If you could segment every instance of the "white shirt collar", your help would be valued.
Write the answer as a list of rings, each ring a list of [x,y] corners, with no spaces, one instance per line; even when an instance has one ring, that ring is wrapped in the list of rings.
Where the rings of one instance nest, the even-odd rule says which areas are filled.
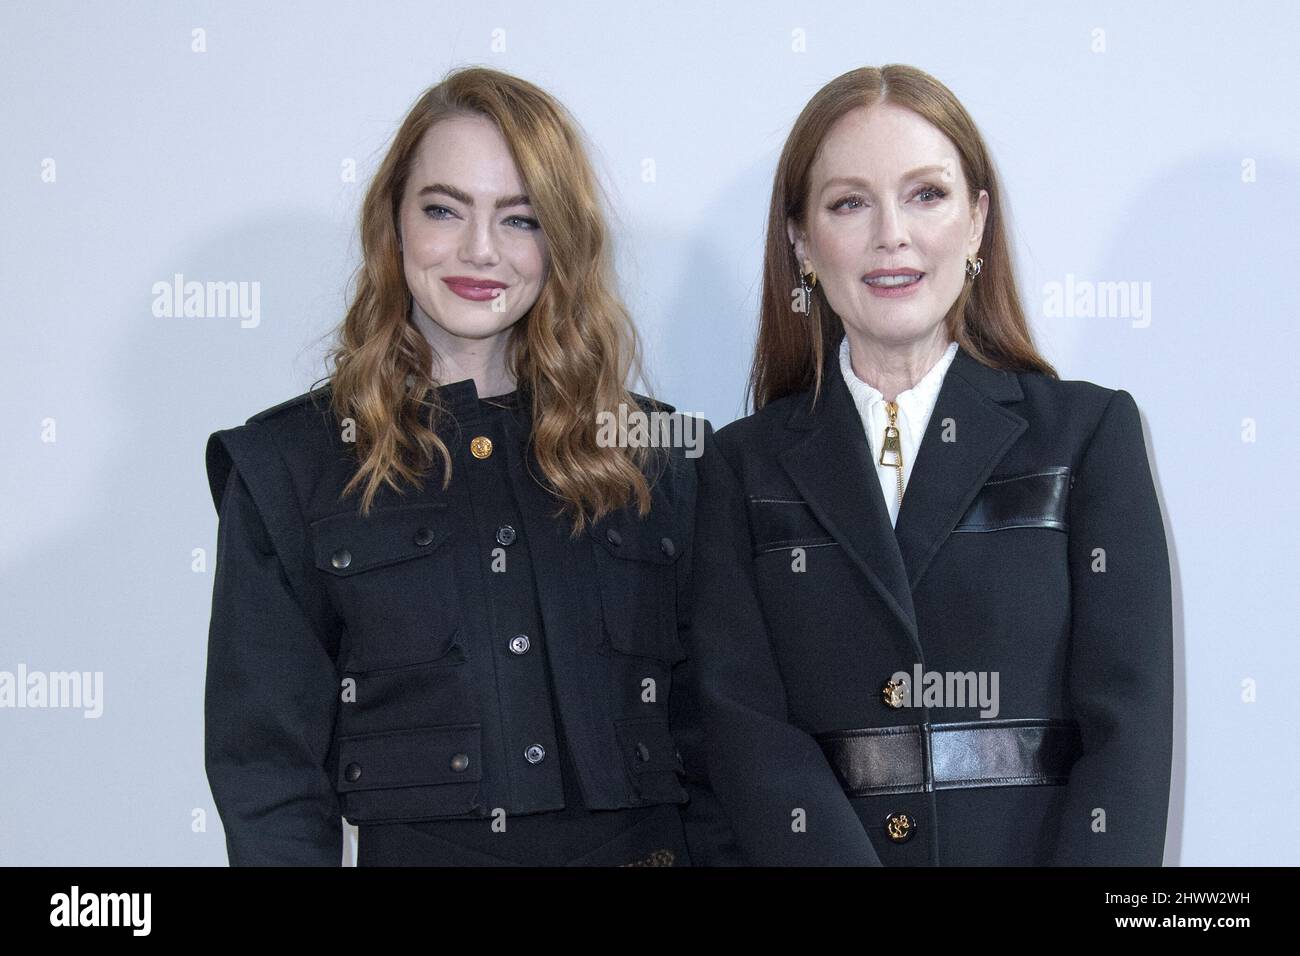
[[[841,372],[851,394],[867,438],[891,523],[896,524],[901,508],[898,482],[901,476],[904,490],[908,483],[946,373],[957,352],[956,342],[950,343],[944,354],[915,385],[897,396],[898,413],[896,419],[899,435],[899,451],[903,465],[902,470],[888,463],[880,463],[880,449],[888,422],[886,404],[880,391],[857,377],[851,365],[847,336],[841,343],[839,355]]]
[[[899,394],[896,400],[911,425],[919,432],[924,430],[937,399],[944,377],[957,352],[957,342],[950,342],[945,352],[940,358],[913,387]],[[841,342],[839,353],[840,369],[858,410],[865,423],[871,420],[871,410],[873,406],[884,401],[882,393],[871,385],[858,378],[851,365],[849,342],[846,335]]]

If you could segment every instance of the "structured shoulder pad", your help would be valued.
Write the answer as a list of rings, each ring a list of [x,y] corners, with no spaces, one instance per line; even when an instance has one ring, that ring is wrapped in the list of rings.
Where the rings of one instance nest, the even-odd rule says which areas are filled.
[[[208,439],[205,458],[210,490],[216,509],[220,514],[222,500],[231,469],[237,467],[269,526],[291,524],[298,517],[296,496],[285,465],[273,443],[258,422],[251,422],[244,425],[215,432]]]
[[[633,392],[632,396],[645,411],[658,411],[670,413],[678,411],[673,405]]]
[[[326,383],[322,387],[308,391],[255,414],[248,419],[249,423],[265,421],[280,414],[310,403],[314,403],[319,408],[327,407],[332,396],[332,387],[330,383]]]
[[[222,500],[229,485],[232,470],[236,470],[280,559],[286,577],[316,626],[323,626],[318,596],[313,590],[310,572],[312,561],[308,550],[306,530],[297,492],[287,467],[265,426],[256,421],[241,426],[215,432],[209,436],[205,456],[210,490],[219,517],[222,511]]]

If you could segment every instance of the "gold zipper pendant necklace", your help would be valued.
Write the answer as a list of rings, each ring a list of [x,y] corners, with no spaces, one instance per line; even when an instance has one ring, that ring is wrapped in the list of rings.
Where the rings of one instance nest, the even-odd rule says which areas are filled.
[[[897,402],[885,402],[889,418],[886,428],[879,461],[881,465],[895,467],[897,476],[898,498],[900,509],[902,504],[904,488],[903,473],[903,459],[900,440],[900,434],[897,424],[897,415],[898,409]],[[886,460],[886,456],[892,454],[894,460]]]

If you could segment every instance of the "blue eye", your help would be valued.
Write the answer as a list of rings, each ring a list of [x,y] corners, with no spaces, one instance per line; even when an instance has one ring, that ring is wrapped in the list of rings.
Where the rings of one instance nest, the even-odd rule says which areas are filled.
[[[454,215],[451,210],[444,206],[434,204],[424,207],[423,206],[423,211],[433,219],[443,219],[447,217],[437,215],[433,215],[434,211],[440,211],[448,214],[449,215]]]
[[[511,216],[505,222],[517,223],[521,223],[526,231],[532,231],[540,228],[540,223],[535,219],[527,217],[517,216]]]
[[[832,212],[846,206],[844,205],[851,202],[860,204],[862,204],[861,198],[855,195],[851,195],[843,198],[829,207]]]
[[[928,193],[933,194],[937,199],[928,201],[925,204],[929,204],[943,198],[947,195],[946,191],[938,187],[928,186],[924,186],[917,194],[918,197]]]

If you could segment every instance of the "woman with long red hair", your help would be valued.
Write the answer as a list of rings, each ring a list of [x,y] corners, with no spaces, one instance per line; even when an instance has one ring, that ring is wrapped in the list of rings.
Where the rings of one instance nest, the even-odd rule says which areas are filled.
[[[1165,535],[1136,405],[1128,392],[1061,378],[1035,348],[1015,289],[1001,184],[976,125],[949,89],[921,70],[894,65],[849,71],[816,93],[795,122],[779,161],[770,204],[760,324],[751,380],[754,414],[720,430],[703,458],[697,541],[694,645],[704,704],[709,774],[748,860],[759,864],[1160,864],[1164,842],[1172,742],[1172,610]]]
[[[610,248],[595,178],[573,121],[558,102],[534,85],[496,70],[458,69],[419,98],[403,121],[369,187],[361,211],[362,264],[325,385],[211,436],[206,459],[220,526],[207,670],[206,767],[233,863],[340,863],[342,817],[358,826],[358,864],[479,865],[685,865],[722,845],[703,778],[695,709],[683,695],[685,655],[678,635],[692,550],[696,474],[684,450],[602,439],[599,423],[628,412],[669,414],[673,409],[627,391],[637,367],[636,331],[614,291]]]

